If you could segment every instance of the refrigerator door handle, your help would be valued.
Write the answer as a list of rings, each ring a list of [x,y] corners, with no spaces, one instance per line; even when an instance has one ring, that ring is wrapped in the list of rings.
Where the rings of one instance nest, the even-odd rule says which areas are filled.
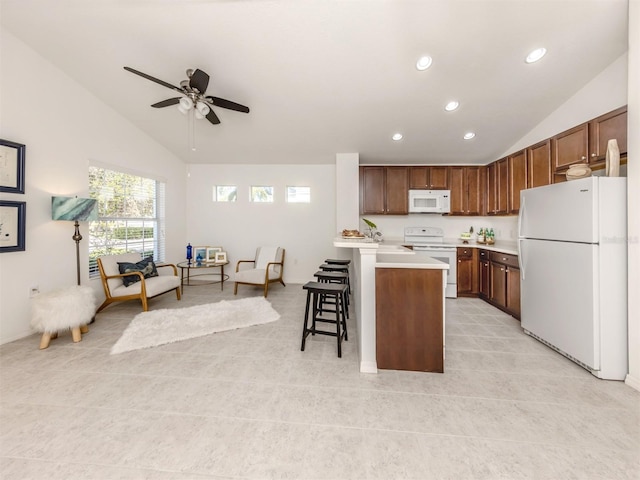
[[[518,224],[517,229],[519,238],[522,237],[522,220],[524,215],[525,209],[526,196],[525,198],[524,195],[521,199],[521,203],[519,211],[518,220]]]
[[[525,240],[522,238],[518,238],[518,260],[520,272],[521,280],[525,280],[525,264],[523,256],[522,243]]]

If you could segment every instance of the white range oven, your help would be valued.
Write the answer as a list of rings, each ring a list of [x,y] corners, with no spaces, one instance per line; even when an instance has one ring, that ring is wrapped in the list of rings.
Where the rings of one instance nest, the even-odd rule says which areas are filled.
[[[436,227],[406,227],[404,231],[404,244],[411,246],[416,253],[423,253],[437,260],[447,263],[449,266],[447,273],[447,283],[445,291],[445,296],[451,298],[457,298],[457,250],[455,245],[449,245],[444,243],[444,232],[442,228]]]

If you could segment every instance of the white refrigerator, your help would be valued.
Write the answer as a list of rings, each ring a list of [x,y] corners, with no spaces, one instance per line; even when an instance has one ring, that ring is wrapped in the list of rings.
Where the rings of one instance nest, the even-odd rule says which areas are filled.
[[[525,332],[558,351],[602,379],[623,380],[628,372],[627,317],[627,280],[626,177],[590,177],[521,191],[521,203],[518,224],[518,244],[521,280],[521,324]]]

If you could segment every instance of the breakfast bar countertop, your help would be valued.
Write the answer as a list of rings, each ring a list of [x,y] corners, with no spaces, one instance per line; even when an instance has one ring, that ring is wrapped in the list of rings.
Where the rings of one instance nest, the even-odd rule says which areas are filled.
[[[427,255],[418,253],[410,254],[409,255],[389,253],[378,253],[375,266],[377,268],[394,268],[417,269],[438,269],[445,270],[449,269],[449,265],[446,263],[435,259]]]

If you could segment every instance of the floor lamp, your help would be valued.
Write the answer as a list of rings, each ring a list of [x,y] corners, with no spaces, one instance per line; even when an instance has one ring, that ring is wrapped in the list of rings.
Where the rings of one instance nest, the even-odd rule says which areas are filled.
[[[98,215],[97,200],[86,198],[70,197],[52,196],[52,220],[59,220],[74,221],[75,231],[72,237],[76,244],[77,281],[77,285],[81,285],[80,265],[79,244],[82,239],[79,229],[79,221],[92,221],[98,219]]]

